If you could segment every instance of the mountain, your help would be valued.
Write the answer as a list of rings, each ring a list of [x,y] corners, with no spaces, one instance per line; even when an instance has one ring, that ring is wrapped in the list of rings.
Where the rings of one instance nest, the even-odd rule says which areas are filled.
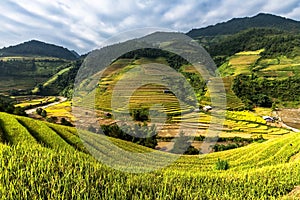
[[[218,37],[218,36],[214,37],[206,38],[205,37],[199,38],[202,45],[204,45],[209,52],[213,56],[218,56],[223,55],[230,56],[241,51],[250,51],[254,50],[265,49],[265,50],[262,54],[266,56],[272,57],[282,55],[289,56],[293,56],[295,53],[296,47],[299,47],[300,43],[300,35],[290,32],[280,30],[276,29],[266,28],[249,28],[251,29],[244,30],[240,32],[235,34],[222,37]],[[216,37],[218,38],[218,40],[213,41]],[[205,41],[209,41],[209,42],[205,44]]]
[[[69,85],[68,82],[69,78],[75,79],[73,74],[75,73],[73,68],[80,58],[77,52],[69,50],[63,47],[35,40],[31,40],[17,45],[0,49],[0,77],[1,75],[0,84],[0,93],[13,95],[30,94],[33,88],[42,88],[43,84],[51,85],[56,84],[53,87],[52,93],[49,92],[48,96],[53,93],[57,94]],[[59,80],[59,83],[55,84],[58,76],[65,81]],[[64,84],[60,87],[56,87],[59,85]]]
[[[24,43],[13,46],[7,47],[0,49],[0,55],[3,56],[19,56],[17,55],[26,56],[42,56],[60,58],[68,60],[74,60],[78,58],[79,56],[75,51],[71,51],[66,48],[59,46],[54,45],[35,40],[30,40],[32,41],[24,42]]]
[[[261,13],[253,17],[234,18],[226,22],[219,23],[215,25],[213,25],[203,28],[193,29],[186,34],[193,38],[205,36],[231,35],[250,28],[273,28],[288,31],[293,31],[300,32],[300,22],[295,20],[289,19],[283,17],[270,14]]]

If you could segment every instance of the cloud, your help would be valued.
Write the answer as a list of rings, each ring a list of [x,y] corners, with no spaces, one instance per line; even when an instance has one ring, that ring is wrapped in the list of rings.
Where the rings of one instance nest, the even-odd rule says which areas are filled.
[[[171,29],[177,31],[187,32],[192,28],[201,27],[228,20],[234,17],[252,16],[260,12],[268,12],[296,19],[300,19],[300,6],[298,0],[268,0],[264,1],[258,0],[249,1],[231,0],[166,0],[162,1],[158,0],[117,0],[113,1],[107,0],[81,0],[77,1],[65,0],[40,1],[38,0],[3,0],[0,9],[0,21],[1,25],[0,36],[1,37],[0,46],[6,46],[26,41],[32,39],[38,39],[43,41],[65,46],[70,49],[74,49],[80,53],[84,53],[101,46],[105,40],[121,32],[144,27],[159,27]]]

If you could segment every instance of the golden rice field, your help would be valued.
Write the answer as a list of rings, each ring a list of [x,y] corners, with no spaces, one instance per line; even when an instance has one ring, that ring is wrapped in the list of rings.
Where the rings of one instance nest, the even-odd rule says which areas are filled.
[[[271,139],[262,143],[254,143],[242,148],[204,155],[188,156],[182,156],[174,161],[174,155],[149,149],[132,143],[113,139],[87,132],[80,132],[86,143],[85,147],[82,143],[75,128],[66,127],[33,120],[28,118],[15,116],[0,112],[0,134],[1,138],[0,149],[0,199],[7,199],[124,199],[255,199],[297,199],[296,192],[291,192],[296,186],[300,185],[300,167],[299,163],[300,153],[300,135],[296,133],[290,133],[275,139]],[[135,173],[125,172],[128,167],[132,170],[143,170],[154,167],[168,160],[172,161],[167,167],[145,173]],[[215,167],[218,159],[227,160],[230,169],[218,171]],[[107,161],[114,161],[116,169],[104,164]],[[98,161],[88,153],[95,155],[104,160]],[[128,153],[119,154],[123,151]]]
[[[50,117],[57,117],[70,119],[71,121],[75,121],[75,117],[72,114],[72,102],[70,101],[66,101],[61,103],[60,103],[46,108],[47,116]]]
[[[35,106],[46,103],[52,103],[56,101],[56,97],[50,97],[52,96],[48,97],[36,99],[31,100],[22,102],[15,105],[15,107],[22,107]]]

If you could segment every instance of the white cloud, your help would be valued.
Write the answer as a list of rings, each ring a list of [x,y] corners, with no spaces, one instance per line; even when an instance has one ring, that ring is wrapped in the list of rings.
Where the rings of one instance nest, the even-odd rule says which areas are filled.
[[[84,53],[102,44],[108,38],[121,32],[144,27],[161,27],[186,32],[192,28],[204,26],[227,20],[236,17],[252,16],[260,12],[268,12],[298,19],[300,19],[300,8],[298,0],[268,0],[264,1],[260,0],[247,1],[233,0],[166,0],[162,1],[158,0],[118,0],[114,1],[108,0],[80,0],[76,1],[66,0],[54,0],[50,1],[34,0],[3,0],[0,9],[0,21],[1,25],[0,36],[0,46],[6,46],[19,43],[33,38],[65,46],[70,49],[74,49],[80,53]]]

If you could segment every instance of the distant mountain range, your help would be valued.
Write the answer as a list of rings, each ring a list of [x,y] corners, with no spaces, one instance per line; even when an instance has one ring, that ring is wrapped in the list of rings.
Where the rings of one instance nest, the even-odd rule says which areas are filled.
[[[219,23],[215,25],[213,25],[203,28],[193,29],[186,34],[193,38],[204,36],[232,35],[239,32],[245,30],[252,28],[273,28],[286,31],[291,31],[300,32],[300,22],[295,20],[289,19],[283,17],[270,14],[261,13],[253,17],[234,18],[226,22]]]
[[[206,27],[193,29],[185,34],[195,39],[208,38],[213,38],[226,35],[233,35],[241,32],[247,30],[255,28],[274,29],[285,32],[294,33],[300,33],[300,22],[295,20],[289,19],[283,17],[270,14],[261,13],[253,17],[234,18],[226,22],[222,22],[215,25],[211,25]],[[77,60],[80,56],[76,51],[52,44],[50,44],[36,40],[32,40],[13,46],[5,47],[0,50],[0,56],[34,56],[53,57],[60,58],[68,60]],[[206,46],[205,41],[204,43],[200,42],[202,45]],[[215,41],[219,43],[219,40]]]
[[[45,43],[40,41],[34,40],[30,40],[32,41],[24,42],[24,43],[13,46],[7,47],[0,49],[0,56],[20,56],[18,55],[25,56],[43,56],[60,58],[68,60],[74,60],[78,58],[79,58],[79,56],[75,51],[71,51],[66,48],[63,47]]]

